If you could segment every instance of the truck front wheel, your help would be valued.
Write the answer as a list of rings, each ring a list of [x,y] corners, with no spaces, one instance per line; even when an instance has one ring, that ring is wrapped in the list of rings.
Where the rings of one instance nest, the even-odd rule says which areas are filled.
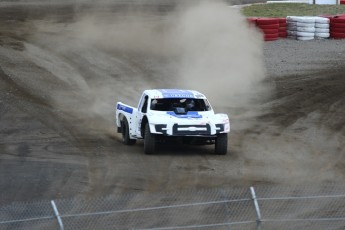
[[[134,145],[136,143],[136,139],[130,139],[129,130],[129,126],[128,122],[126,118],[124,118],[121,123],[122,139],[123,143],[126,145]]]
[[[223,133],[225,134],[219,134],[216,139],[215,144],[215,153],[218,155],[225,155],[227,153],[228,141],[227,133]]]
[[[153,154],[155,151],[155,146],[156,144],[155,139],[155,135],[150,132],[149,124],[147,122],[145,126],[144,144],[144,150],[145,154]]]

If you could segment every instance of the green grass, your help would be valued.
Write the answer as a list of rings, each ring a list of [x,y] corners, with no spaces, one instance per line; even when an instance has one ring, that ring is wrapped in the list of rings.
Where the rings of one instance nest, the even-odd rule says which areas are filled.
[[[246,6],[241,9],[243,14],[248,17],[276,17],[297,16],[317,16],[323,14],[328,14],[332,15],[339,14],[345,14],[345,5],[316,5],[297,3],[272,3],[268,4],[255,4],[248,6]]]

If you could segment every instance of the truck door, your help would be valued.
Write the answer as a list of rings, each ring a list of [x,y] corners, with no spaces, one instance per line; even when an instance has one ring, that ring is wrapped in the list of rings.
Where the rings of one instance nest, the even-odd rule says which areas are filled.
[[[139,102],[137,115],[136,116],[136,135],[137,137],[141,137],[141,125],[143,117],[145,116],[147,112],[149,99],[148,95],[143,94],[143,95],[140,102]]]

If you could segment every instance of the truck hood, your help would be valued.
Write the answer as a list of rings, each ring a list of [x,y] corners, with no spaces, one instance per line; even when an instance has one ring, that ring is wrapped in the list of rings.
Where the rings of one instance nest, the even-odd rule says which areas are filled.
[[[199,112],[195,111],[190,111],[184,114],[176,114],[176,113],[172,111],[162,112],[156,112],[148,114],[148,116],[150,123],[154,123],[158,124],[163,123],[170,123],[187,124],[191,124],[208,123],[216,119],[214,118],[219,116],[215,115],[213,111],[203,111]]]

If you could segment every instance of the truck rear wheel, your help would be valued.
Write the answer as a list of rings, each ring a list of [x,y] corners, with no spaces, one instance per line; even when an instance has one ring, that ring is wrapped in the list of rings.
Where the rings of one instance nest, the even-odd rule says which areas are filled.
[[[227,133],[223,133],[225,134],[219,134],[216,139],[215,146],[215,153],[218,155],[225,155],[227,153],[228,141]]]
[[[130,139],[129,130],[129,126],[128,122],[126,118],[124,118],[121,123],[122,139],[123,143],[126,145],[134,145],[136,143],[136,139]]]
[[[156,144],[155,139],[155,135],[150,132],[149,124],[147,123],[146,122],[145,128],[144,145],[144,150],[145,154],[153,154],[155,151],[155,146]]]

